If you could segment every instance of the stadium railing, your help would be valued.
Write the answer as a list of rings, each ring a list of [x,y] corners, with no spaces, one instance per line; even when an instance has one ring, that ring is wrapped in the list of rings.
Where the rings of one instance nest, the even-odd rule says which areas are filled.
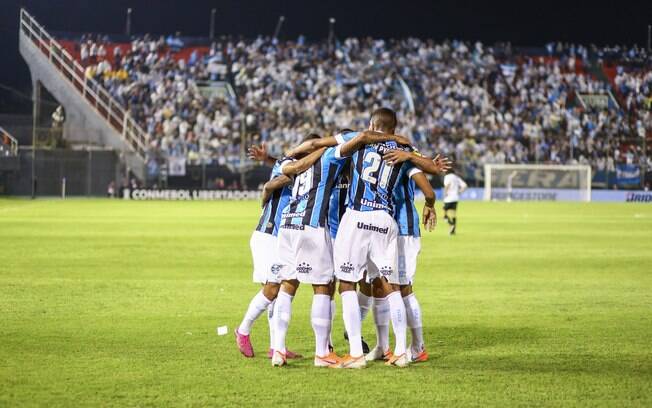
[[[9,155],[14,156],[18,155],[18,142],[11,134],[1,127],[0,128],[0,145],[6,145],[5,140],[5,138],[9,140],[8,148],[7,152],[8,150]]]
[[[130,115],[113,96],[108,93],[96,80],[86,77],[84,68],[56,41],[48,33],[25,9],[21,9],[20,16],[20,30],[42,53],[57,70],[61,73],[64,78],[70,82],[84,100],[120,134],[125,142],[133,148],[138,155],[145,159],[147,150],[147,140],[145,131]]]

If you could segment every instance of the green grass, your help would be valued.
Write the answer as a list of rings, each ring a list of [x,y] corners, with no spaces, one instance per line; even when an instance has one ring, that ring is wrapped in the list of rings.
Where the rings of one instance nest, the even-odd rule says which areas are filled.
[[[423,238],[416,288],[423,310],[426,340],[432,360],[400,371],[375,364],[360,372],[313,369],[311,358],[274,370],[264,356],[268,339],[266,319],[258,320],[252,335],[257,357],[244,360],[235,348],[232,332],[258,288],[251,283],[251,264],[248,240],[260,212],[255,202],[135,202],[92,200],[0,200],[0,406],[287,406],[444,406],[652,406],[652,206],[643,204],[461,203],[458,237],[448,238],[444,226]],[[298,293],[287,343],[312,358],[313,336],[309,323],[310,291],[306,286]],[[344,352],[340,300],[335,328],[337,349]],[[374,339],[371,318],[364,326],[365,338]],[[218,325],[229,325],[228,336],[216,336]]]

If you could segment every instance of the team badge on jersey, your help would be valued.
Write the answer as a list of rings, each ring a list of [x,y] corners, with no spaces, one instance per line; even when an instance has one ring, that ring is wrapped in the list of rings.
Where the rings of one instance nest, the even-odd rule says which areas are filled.
[[[348,262],[345,263],[339,266],[339,268],[342,273],[350,273],[352,272],[354,268],[352,264]]]
[[[296,268],[297,273],[302,273],[307,274],[311,272],[312,270],[312,268],[310,264],[303,262],[301,263],[299,263]]]

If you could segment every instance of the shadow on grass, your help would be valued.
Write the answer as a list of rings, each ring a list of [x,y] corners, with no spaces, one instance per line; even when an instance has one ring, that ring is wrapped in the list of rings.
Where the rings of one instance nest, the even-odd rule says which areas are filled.
[[[624,376],[639,376],[652,377],[652,356],[643,352],[639,355],[613,353],[605,354],[571,352],[555,346],[555,344],[548,341],[540,341],[545,337],[535,329],[525,327],[517,328],[499,328],[476,325],[426,328],[424,333],[428,346],[430,357],[430,364],[438,368],[451,368],[484,371],[502,371],[532,373],[569,373],[608,374]],[[480,350],[500,346],[500,353],[474,353]]]

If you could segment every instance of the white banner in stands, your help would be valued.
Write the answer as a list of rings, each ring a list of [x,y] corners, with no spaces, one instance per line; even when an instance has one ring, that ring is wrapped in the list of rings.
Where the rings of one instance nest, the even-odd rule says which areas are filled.
[[[168,201],[187,200],[203,200],[207,201],[222,200],[248,200],[252,199],[259,200],[261,197],[261,192],[257,190],[203,190],[181,189],[167,189],[163,190],[143,189],[125,189],[123,192],[123,198],[129,200],[164,200]]]

